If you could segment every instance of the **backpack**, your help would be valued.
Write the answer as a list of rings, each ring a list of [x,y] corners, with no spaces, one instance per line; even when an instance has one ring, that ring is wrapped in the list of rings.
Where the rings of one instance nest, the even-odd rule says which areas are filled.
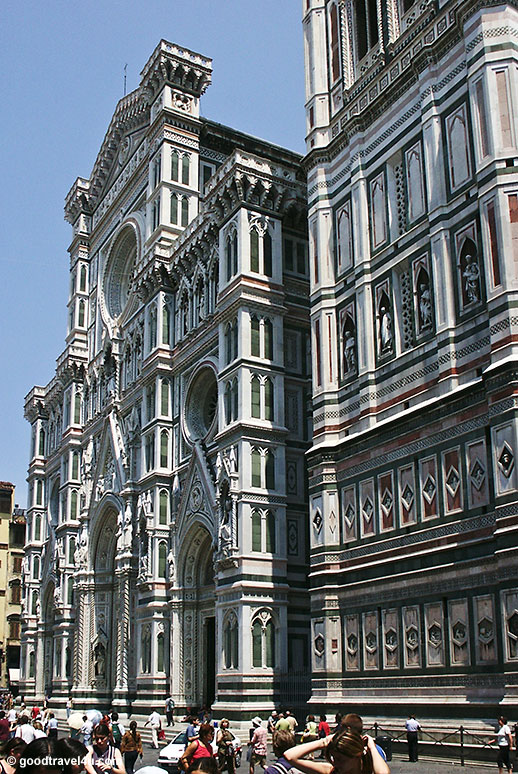
[[[113,723],[112,726],[112,736],[115,744],[119,744],[122,738],[122,735],[118,723]]]

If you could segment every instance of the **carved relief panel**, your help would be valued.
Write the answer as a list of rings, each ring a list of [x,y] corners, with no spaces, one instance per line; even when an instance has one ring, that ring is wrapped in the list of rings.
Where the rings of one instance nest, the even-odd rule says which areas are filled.
[[[326,648],[326,642],[325,621],[322,617],[321,619],[316,619],[313,624],[313,642],[312,653],[313,669],[316,671],[325,670],[326,666],[326,660],[325,656]]]
[[[399,506],[400,522],[401,526],[417,522],[416,496],[414,467],[412,464],[398,468],[398,484]]]
[[[352,267],[354,261],[353,252],[353,239],[351,202],[349,199],[338,211],[336,217],[336,227],[338,250],[338,274]]]
[[[364,668],[367,670],[375,670],[379,669],[379,648],[378,625],[378,613],[374,612],[363,613],[362,617],[363,639],[363,646]]]
[[[462,104],[446,117],[445,125],[447,145],[448,169],[450,189],[453,192],[467,182],[471,177],[471,161],[469,148],[471,144],[468,131],[468,123],[466,105]]]
[[[425,213],[426,205],[423,171],[423,159],[422,146],[420,140],[405,152],[405,164],[407,195],[407,212],[408,222],[412,223]]]
[[[404,636],[404,667],[421,667],[421,638],[420,615],[420,610],[418,606],[410,606],[408,607],[403,607],[402,612]]]
[[[450,655],[450,661],[452,666],[461,665],[468,665],[470,661],[469,627],[468,604],[466,599],[448,601],[449,621]]]
[[[435,518],[439,514],[438,505],[437,465],[435,456],[431,456],[420,461],[419,465],[420,473],[421,505],[423,519]]]
[[[374,482],[373,478],[360,482],[360,498],[359,503],[360,511],[361,537],[373,535],[376,533]]]
[[[323,519],[323,510],[322,497],[318,496],[311,499],[310,519],[311,519],[311,547],[322,545],[324,540]]]
[[[339,518],[339,510],[338,493],[335,491],[327,491],[324,493],[325,501],[325,513],[326,517],[325,522],[325,530],[324,541],[326,544],[333,545],[338,544],[340,539]]]
[[[400,644],[399,621],[399,611],[396,609],[382,611],[383,631],[383,664],[385,669],[395,668],[399,668],[400,662]]]
[[[501,604],[503,620],[503,629],[505,640],[504,655],[505,661],[518,661],[518,589],[512,589],[501,592]]]
[[[463,507],[463,496],[462,475],[460,463],[460,450],[458,447],[442,453],[443,493],[446,514],[461,511]]]
[[[489,664],[497,662],[495,620],[495,612],[494,599],[493,595],[484,595],[473,598],[473,613],[475,632],[475,651],[477,664]]]
[[[484,438],[466,445],[467,484],[468,504],[470,508],[474,508],[485,505],[489,502],[487,459],[486,443]]]
[[[493,463],[495,482],[495,488],[498,495],[500,495],[517,488],[516,467],[515,463],[516,447],[516,439],[515,426],[511,422],[492,428],[493,446]]]
[[[355,306],[353,302],[340,311],[340,345],[341,367],[341,374],[342,380],[356,375],[358,369],[356,319],[355,314]]]
[[[391,471],[378,477],[378,493],[380,520],[380,532],[392,529],[395,525],[394,512],[394,495],[393,474]]]
[[[359,617],[357,614],[346,615],[344,623],[345,647],[345,668],[350,671],[359,670],[360,666],[360,640]]]
[[[342,506],[343,528],[343,541],[345,542],[357,539],[357,514],[356,491],[355,486],[342,488]]]
[[[445,665],[444,626],[442,605],[439,603],[425,605],[425,621],[426,643],[426,661],[428,666],[441,666]]]

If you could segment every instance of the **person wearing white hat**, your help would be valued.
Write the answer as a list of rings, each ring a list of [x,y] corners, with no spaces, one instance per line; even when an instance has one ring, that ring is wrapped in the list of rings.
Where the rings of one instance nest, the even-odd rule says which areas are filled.
[[[267,732],[266,728],[262,727],[262,722],[261,717],[257,716],[252,719],[252,725],[254,728],[253,734],[249,743],[251,748],[250,763],[249,774],[254,774],[254,770],[257,763],[263,770],[266,766],[267,742]]]

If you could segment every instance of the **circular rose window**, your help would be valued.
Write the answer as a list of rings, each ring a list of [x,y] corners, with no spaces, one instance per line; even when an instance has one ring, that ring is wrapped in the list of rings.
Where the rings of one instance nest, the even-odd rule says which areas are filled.
[[[126,308],[129,300],[131,280],[137,253],[137,241],[135,232],[132,227],[127,227],[119,235],[111,252],[105,277],[104,288],[104,293],[107,311],[112,319],[116,319],[122,315]]]
[[[212,368],[206,366],[199,370],[191,382],[188,388],[185,406],[185,424],[188,436],[192,441],[204,439],[209,433],[215,420],[218,400],[218,388],[216,376]]]

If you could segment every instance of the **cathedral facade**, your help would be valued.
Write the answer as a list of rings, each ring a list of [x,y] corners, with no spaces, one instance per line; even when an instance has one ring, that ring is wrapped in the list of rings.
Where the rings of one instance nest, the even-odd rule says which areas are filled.
[[[23,632],[20,692],[28,699],[48,695],[58,704],[71,695],[79,706],[115,706],[122,710],[158,707],[170,691],[179,709],[210,704],[230,717],[269,709],[282,695],[303,685],[309,666],[307,576],[305,454],[309,444],[308,400],[310,396],[309,291],[305,176],[298,155],[200,117],[199,100],[211,81],[211,60],[162,40],[142,71],[139,87],[119,101],[90,177],[77,179],[67,197],[64,214],[72,227],[67,341],[50,384],[33,388],[26,399],[26,416],[33,428],[29,476],[28,540],[24,562]]]
[[[518,708],[518,577],[516,548],[518,519],[517,304],[518,272],[518,74],[517,63],[518,11],[516,3],[485,0],[303,0],[306,71],[307,154],[313,369],[313,445],[309,455],[312,706],[345,704],[374,717],[408,714],[486,718]]]

